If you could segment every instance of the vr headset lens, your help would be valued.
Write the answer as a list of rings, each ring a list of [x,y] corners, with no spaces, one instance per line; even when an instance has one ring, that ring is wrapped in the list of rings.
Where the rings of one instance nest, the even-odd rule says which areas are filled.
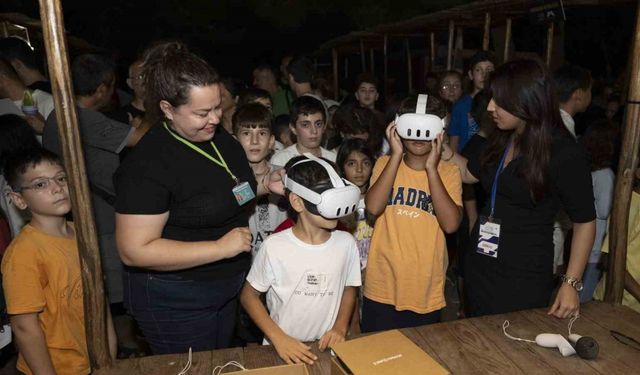
[[[427,141],[431,141],[437,137],[444,130],[445,126],[444,121],[436,115],[426,114],[426,108],[428,95],[419,95],[416,107],[416,113],[407,113],[396,117],[396,131],[401,138],[410,140]]]

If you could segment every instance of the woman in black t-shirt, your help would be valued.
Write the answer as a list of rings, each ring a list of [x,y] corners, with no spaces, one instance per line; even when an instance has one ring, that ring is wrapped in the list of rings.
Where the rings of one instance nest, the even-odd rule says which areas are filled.
[[[550,76],[542,64],[533,60],[520,60],[506,63],[494,71],[491,81],[492,99],[487,107],[498,127],[483,147],[468,155],[468,160],[445,147],[442,159],[454,161],[460,168],[463,181],[467,183],[481,183],[489,196],[473,229],[471,243],[465,255],[465,302],[470,316],[500,313],[524,309],[548,306],[554,288],[553,269],[553,220],[561,205],[573,221],[573,235],[570,260],[557,295],[548,313],[564,319],[579,313],[578,291],[581,287],[581,277],[593,243],[595,231],[595,214],[589,165],[581,148],[567,133],[563,127]]]
[[[220,127],[220,88],[217,74],[206,62],[188,51],[185,46],[177,43],[166,43],[154,47],[145,56],[143,73],[147,97],[146,107],[149,115],[157,118],[157,125],[149,131],[120,167],[115,176],[116,192],[116,235],[120,255],[127,268],[125,275],[125,305],[137,320],[154,354],[209,350],[230,346],[236,317],[237,296],[249,267],[251,235],[248,228],[248,203],[257,187],[242,147]]]

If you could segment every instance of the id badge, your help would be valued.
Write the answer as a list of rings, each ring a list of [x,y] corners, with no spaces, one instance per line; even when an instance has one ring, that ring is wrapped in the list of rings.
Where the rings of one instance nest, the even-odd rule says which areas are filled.
[[[242,182],[235,186],[232,190],[236,200],[240,206],[241,206],[249,202],[256,197],[251,187],[248,182]]]
[[[498,251],[500,232],[500,221],[494,218],[490,219],[484,216],[480,216],[479,221],[480,219],[479,235],[477,248],[476,252],[480,254],[494,258],[498,258]]]

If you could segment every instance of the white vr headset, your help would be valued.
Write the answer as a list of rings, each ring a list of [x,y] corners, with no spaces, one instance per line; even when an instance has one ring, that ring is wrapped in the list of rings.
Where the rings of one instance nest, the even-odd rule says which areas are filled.
[[[293,167],[299,164],[312,161],[320,164],[327,172],[333,187],[319,194],[284,175],[284,186],[292,192],[296,194],[312,205],[304,204],[311,213],[318,214],[327,219],[335,219],[346,216],[354,212],[357,208],[360,198],[360,189],[350,182],[340,177],[329,163],[309,153],[303,154],[307,159],[302,160],[294,164]]]
[[[427,99],[429,95],[421,94],[417,98],[416,113],[407,113],[396,117],[396,131],[401,138],[410,140],[427,141],[433,141],[440,133],[444,131],[445,125],[444,120],[437,116],[430,114],[426,114]]]

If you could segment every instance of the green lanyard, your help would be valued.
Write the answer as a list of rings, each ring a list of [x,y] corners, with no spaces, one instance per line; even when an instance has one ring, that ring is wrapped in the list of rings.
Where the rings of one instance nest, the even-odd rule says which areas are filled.
[[[195,145],[171,131],[165,122],[162,122],[165,128],[174,138],[187,146],[210,160],[227,171],[236,184],[238,183],[238,180],[234,174],[232,173],[227,164],[215,145],[211,140],[210,142],[211,146],[218,156],[219,160],[210,155]]]

